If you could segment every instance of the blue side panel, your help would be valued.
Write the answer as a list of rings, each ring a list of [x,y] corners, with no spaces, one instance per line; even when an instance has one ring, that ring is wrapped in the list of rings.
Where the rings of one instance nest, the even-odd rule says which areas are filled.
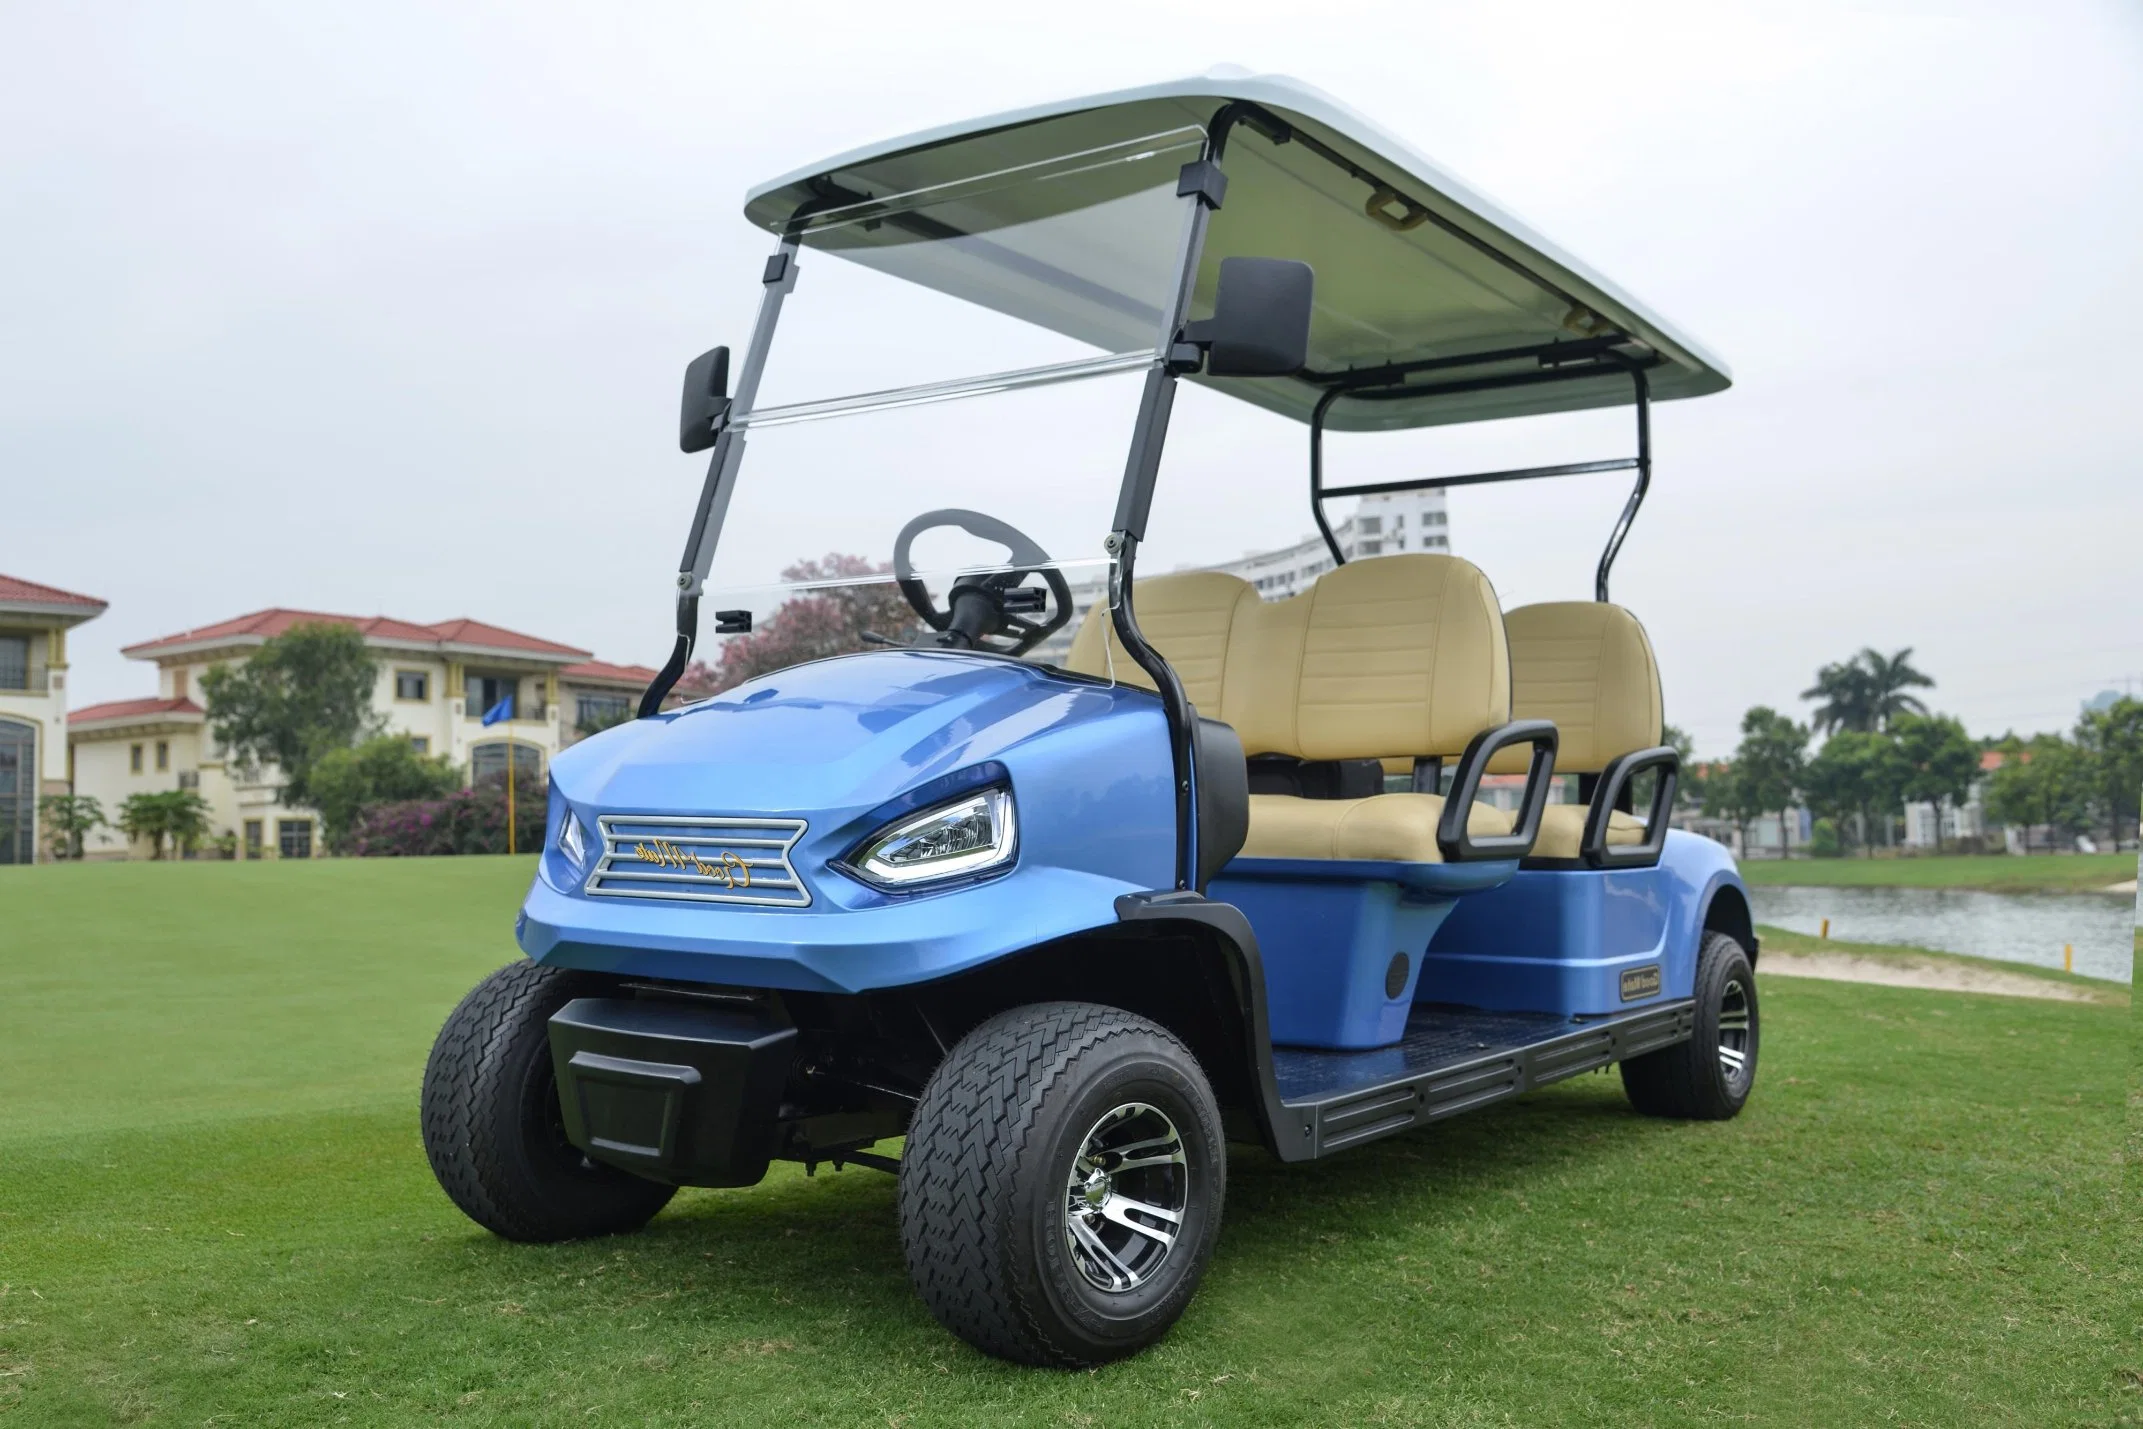
[[[1726,849],[1715,842],[1680,830],[1670,831],[1658,866],[1631,870],[1523,870],[1501,887],[1464,899],[1436,932],[1413,996],[1419,1001],[1449,1003],[1496,1011],[1599,1015],[1692,995],[1697,945],[1707,906],[1720,885],[1743,886]],[[1624,999],[1623,973],[1657,967],[1661,971],[1658,991]]]
[[[1269,1023],[1274,1044],[1337,1049],[1364,1049],[1393,1045],[1403,1036],[1426,946],[1462,895],[1500,884],[1516,871],[1515,861],[1456,865],[1238,858],[1210,883],[1207,896],[1241,908],[1257,936],[1265,973]]]
[[[547,846],[516,929],[522,950],[537,961],[633,975],[795,990],[857,992],[938,978],[1053,938],[1114,923],[1117,896],[1172,885],[1175,843],[1171,756],[1163,713],[1155,695],[1068,678],[1013,661],[946,652],[881,651],[820,661],[765,676],[696,706],[612,728],[557,757]],[[592,831],[602,814],[799,818],[807,826],[789,855],[812,900],[808,907],[765,907],[587,895],[555,836],[568,808]],[[906,894],[880,892],[833,866],[867,836],[918,805],[919,792],[989,763],[1005,770],[1018,811],[1018,851],[1011,871],[959,886]]]

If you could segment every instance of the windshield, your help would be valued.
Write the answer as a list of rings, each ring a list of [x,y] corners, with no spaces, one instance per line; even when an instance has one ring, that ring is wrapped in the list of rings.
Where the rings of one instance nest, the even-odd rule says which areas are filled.
[[[1107,594],[1112,563],[1105,549],[1145,378],[1163,345],[1187,209],[1175,182],[1203,138],[1192,128],[882,198],[843,190],[838,173],[825,185],[839,201],[799,220],[803,246],[754,406],[731,420],[745,447],[702,599],[701,666],[685,684],[712,692],[792,663],[881,646],[943,643],[1060,663],[1086,610]]]

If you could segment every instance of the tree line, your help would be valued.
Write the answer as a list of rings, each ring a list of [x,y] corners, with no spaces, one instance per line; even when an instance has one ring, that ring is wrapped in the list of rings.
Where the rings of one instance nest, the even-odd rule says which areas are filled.
[[[1807,725],[1764,705],[1751,708],[1742,719],[1740,743],[1729,761],[1692,768],[1687,797],[1707,814],[1735,824],[1747,848],[1751,823],[1767,814],[1778,814],[1783,844],[1786,818],[1804,806],[1816,817],[1810,849],[1820,857],[1894,844],[1906,804],[1925,803],[1934,808],[1937,850],[1945,846],[1941,810],[1963,807],[1983,773],[1983,757],[1991,751],[2002,758],[1985,776],[1984,809],[1990,823],[2048,829],[2062,840],[2090,832],[2118,841],[2135,833],[2143,790],[2143,702],[2128,697],[2083,715],[2071,733],[1975,740],[1955,717],[1932,712],[1914,690],[1932,690],[1936,682],[1912,664],[1910,647],[1886,655],[1869,647],[1845,662],[1824,665],[1802,698],[1816,703]]]

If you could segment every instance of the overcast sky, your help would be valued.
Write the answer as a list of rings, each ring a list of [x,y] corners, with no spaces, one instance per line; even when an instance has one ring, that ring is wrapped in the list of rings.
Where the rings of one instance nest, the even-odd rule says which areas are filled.
[[[1908,646],[1974,733],[2066,727],[2094,691],[2143,676],[2135,571],[2143,546],[2143,350],[2125,324],[2143,305],[2143,7],[2128,3],[1607,6],[1211,5],[950,6],[194,4],[11,6],[0,88],[0,571],[107,598],[111,610],[73,636],[73,705],[150,692],[154,675],[119,646],[274,604],[431,621],[464,614],[646,664],[668,649],[671,575],[703,464],[674,450],[677,374],[695,351],[747,336],[767,240],[739,216],[750,184],[850,146],[959,118],[1233,64],[1294,74],[1351,103],[1519,214],[1726,358],[1735,389],[1657,412],[1655,491],[1617,567],[1616,596],[1646,621],[1661,654],[1670,719],[1722,754],[1751,703],[1794,709],[1816,666],[1865,646]],[[1598,477],[1452,494],[1453,547],[1487,569],[1507,602],[1580,597],[1625,488]],[[1220,461],[1180,462],[1155,523],[1201,508],[1223,513],[1183,549],[1205,560],[1303,532],[1298,429],[1210,397],[1179,407],[1180,436],[1289,455],[1239,479]],[[1576,421],[1534,435],[1512,427],[1352,440],[1334,462],[1512,466],[1625,431]],[[901,518],[934,500],[862,471],[830,498]],[[1113,492],[1119,455],[1092,478]],[[794,554],[825,549],[800,528]]]

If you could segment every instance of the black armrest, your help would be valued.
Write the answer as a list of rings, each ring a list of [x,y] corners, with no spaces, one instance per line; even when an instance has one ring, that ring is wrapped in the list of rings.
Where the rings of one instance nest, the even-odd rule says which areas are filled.
[[[1661,746],[1617,756],[1601,772],[1581,836],[1580,859],[1593,869],[1656,865],[1663,849],[1678,782],[1679,756],[1672,748]],[[1648,812],[1646,838],[1641,844],[1610,847],[1606,841],[1613,811],[1631,781],[1642,771],[1659,770]]]
[[[1544,720],[1520,720],[1481,732],[1472,739],[1455,766],[1452,786],[1438,824],[1437,841],[1446,862],[1522,858],[1530,853],[1537,837],[1552,778],[1559,737],[1555,724]],[[1491,759],[1506,748],[1525,743],[1533,747],[1518,823],[1511,834],[1475,837],[1468,830],[1469,815]]]

